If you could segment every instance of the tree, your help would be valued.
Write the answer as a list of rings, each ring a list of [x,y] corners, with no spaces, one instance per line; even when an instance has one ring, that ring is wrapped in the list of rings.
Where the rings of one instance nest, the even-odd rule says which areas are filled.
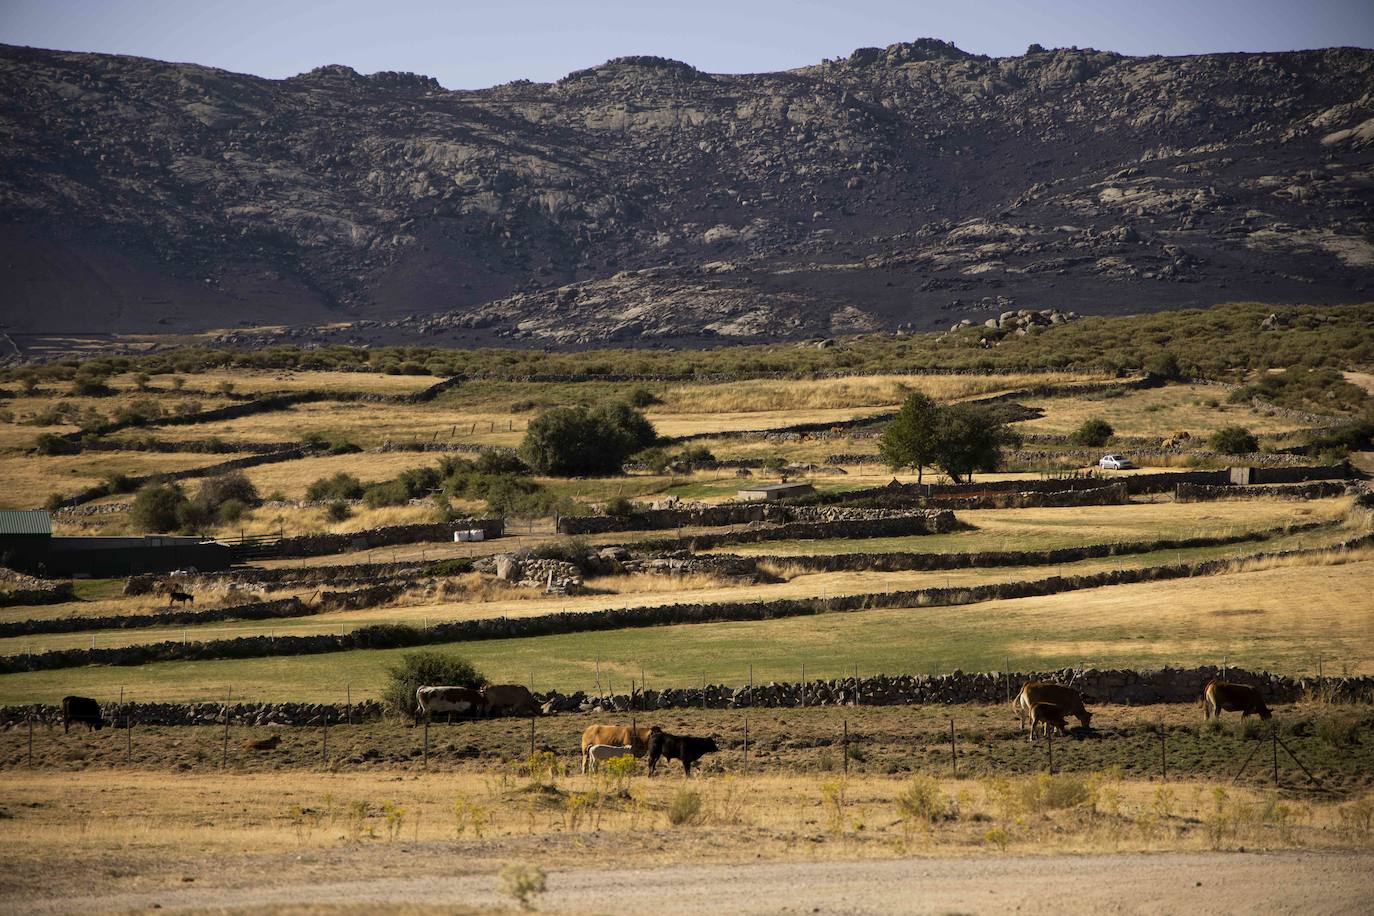
[[[582,407],[561,407],[548,410],[531,420],[519,450],[519,457],[537,473],[558,476],[593,476],[619,473],[627,457],[652,444],[657,436],[652,424],[628,404],[619,403],[592,410]]]
[[[1143,367],[1148,374],[1165,379],[1174,380],[1181,378],[1182,373],[1179,361],[1173,353],[1168,351],[1162,351],[1151,356],[1144,360]]]
[[[1015,444],[1017,437],[984,408],[966,404],[955,404],[941,410],[935,452],[935,461],[956,483],[962,479],[971,481],[973,471],[993,472],[1000,466],[1002,446]]]
[[[1210,440],[1211,447],[1220,454],[1231,455],[1240,455],[1258,451],[1258,443],[1256,437],[1247,429],[1240,426],[1235,425],[1219,428],[1212,436]]]
[[[183,514],[188,501],[180,486],[174,483],[150,483],[143,486],[136,494],[130,510],[130,519],[134,529],[146,532],[166,532],[175,530],[181,526]]]
[[[1114,428],[1105,420],[1101,418],[1092,418],[1084,421],[1072,435],[1071,439],[1074,444],[1082,446],[1095,447],[1104,445],[1114,436]]]
[[[879,452],[892,470],[896,471],[902,468],[915,468],[919,483],[922,478],[924,467],[935,464],[938,450],[941,413],[940,405],[923,393],[915,392],[908,396],[898,413],[883,431],[879,443]]]

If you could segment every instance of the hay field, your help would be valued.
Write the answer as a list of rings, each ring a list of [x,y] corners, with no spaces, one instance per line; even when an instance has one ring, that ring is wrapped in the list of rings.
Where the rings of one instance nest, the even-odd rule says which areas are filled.
[[[1171,384],[1164,387],[1131,391],[1112,398],[1081,397],[1028,398],[1024,403],[1043,409],[1044,416],[1016,424],[1016,428],[1033,433],[1071,433],[1087,419],[1100,417],[1107,420],[1119,435],[1168,437],[1183,431],[1204,439],[1218,428],[1233,425],[1244,426],[1257,435],[1291,432],[1312,425],[1300,420],[1255,409],[1247,405],[1227,404],[1230,389],[1217,385],[1195,384]]]
[[[41,508],[50,493],[71,494],[100,483],[104,475],[119,473],[131,476],[165,473],[199,467],[243,456],[236,454],[211,455],[187,453],[122,452],[90,452],[72,456],[0,455],[0,479],[5,482],[0,488],[0,508]],[[126,495],[118,498],[126,501],[130,497]]]
[[[180,375],[188,388],[213,392],[224,382],[232,383],[234,391],[241,394],[260,395],[301,391],[356,392],[393,395],[409,394],[433,385],[442,379],[429,375],[391,375],[380,373],[315,370],[261,370],[236,368],[232,369],[216,369]],[[149,383],[150,387],[171,390],[176,373],[153,375]],[[112,376],[112,383],[121,387],[133,387],[132,374]]]
[[[978,568],[931,572],[844,572],[818,573],[776,564],[771,569],[787,581],[773,584],[741,585],[702,576],[607,577],[588,581],[598,594],[548,597],[536,590],[506,587],[482,578],[480,583],[460,580],[480,577],[460,577],[446,596],[442,587],[418,588],[387,606],[265,621],[226,621],[183,627],[81,631],[0,639],[0,655],[89,647],[93,641],[105,648],[184,640],[199,641],[263,635],[296,636],[345,633],[370,624],[403,624],[420,628],[443,622],[500,617],[514,619],[560,612],[593,614],[612,609],[706,602],[759,601],[829,597],[932,588],[957,588],[1013,581],[1037,580],[1058,575],[1071,576],[1226,558],[1245,559],[1255,548],[1248,544],[1094,559],[1051,566]],[[1313,535],[1275,540],[1271,549],[1279,550],[1330,542],[1329,533],[1325,540]],[[41,616],[82,616],[91,613],[85,606],[69,604],[43,607]],[[159,597],[146,597],[130,611],[107,611],[111,613],[142,613],[162,607]],[[309,601],[315,588],[274,592],[270,598],[296,594]],[[1374,556],[1372,550],[1351,556]]]
[[[811,678],[841,676],[857,665],[866,673],[938,673],[953,670],[1044,670],[1082,664],[1104,667],[1144,667],[1229,662],[1235,665],[1290,674],[1313,673],[1320,654],[1328,672],[1374,673],[1374,600],[1367,585],[1374,573],[1374,560],[1361,557],[1339,566],[1287,566],[1200,578],[1099,588],[1044,597],[995,601],[966,606],[875,610],[766,621],[682,625],[471,643],[454,647],[494,679],[527,681],[533,671],[536,688],[591,689],[598,666],[625,684],[643,668],[651,685],[689,686],[705,675],[711,683],[742,684],[752,663],[756,681],[796,680],[803,661]],[[81,668],[0,676],[0,703],[52,702],[69,692],[106,692],[119,684],[146,700],[214,699],[230,683],[238,694],[263,699],[324,700],[351,683],[356,697],[380,690],[384,669],[406,650],[362,650],[318,656],[157,663],[124,669]]]

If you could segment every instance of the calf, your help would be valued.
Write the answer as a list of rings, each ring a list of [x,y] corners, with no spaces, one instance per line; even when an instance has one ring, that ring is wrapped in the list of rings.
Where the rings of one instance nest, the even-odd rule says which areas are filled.
[[[598,769],[600,763],[623,756],[634,756],[631,746],[595,744],[588,747],[584,753],[583,772],[594,772]]]
[[[180,603],[187,603],[194,604],[194,598],[193,594],[176,590],[172,590],[169,594],[169,605]]]
[[[1062,736],[1067,732],[1068,724],[1063,712],[1055,705],[1048,703],[1035,703],[1030,709],[1030,719],[1031,723],[1029,741],[1034,741],[1037,726],[1042,726],[1047,738],[1051,727],[1056,728]]]
[[[488,707],[487,702],[482,693],[474,689],[457,686],[420,686],[416,692],[416,718],[420,719],[438,714],[448,714],[450,718],[456,713],[461,716],[477,716],[486,714]]]
[[[685,777],[690,777],[691,766],[705,754],[717,752],[719,749],[712,737],[678,736],[657,730],[650,736],[648,744],[648,773],[651,778],[655,773],[659,758],[682,760]]]
[[[87,725],[88,730],[100,730],[104,725],[99,704],[95,699],[77,696],[65,696],[62,701],[62,716],[65,735],[69,732],[70,724],[74,722]]]
[[[596,744],[629,747],[633,757],[642,757],[647,753],[649,741],[653,734],[662,730],[659,726],[641,727],[620,726],[593,724],[584,729],[581,741],[582,751],[582,772],[586,774],[588,761],[587,750]]]
[[[1221,711],[1240,711],[1243,719],[1253,712],[1263,720],[1269,720],[1272,714],[1263,699],[1262,693],[1256,688],[1251,686],[1220,681],[1215,679],[1208,682],[1204,689],[1203,696],[1205,711],[1205,719],[1220,718]]]
[[[1062,714],[1075,716],[1084,728],[1090,727],[1092,713],[1085,708],[1082,698],[1078,691],[1066,686],[1040,681],[1030,681],[1023,686],[1016,699],[1015,704],[1023,724],[1036,703],[1048,703],[1057,707]]]
[[[261,739],[250,739],[243,742],[243,749],[247,751],[263,751],[274,750],[281,742],[281,735],[273,735],[269,737]]]

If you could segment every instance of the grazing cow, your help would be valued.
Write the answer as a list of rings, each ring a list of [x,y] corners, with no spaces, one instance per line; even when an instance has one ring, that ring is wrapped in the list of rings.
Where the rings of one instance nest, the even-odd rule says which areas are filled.
[[[276,749],[281,741],[281,736],[275,734],[267,738],[257,739],[250,739],[243,742],[243,749],[247,751],[268,751]]]
[[[588,749],[595,745],[607,745],[629,747],[631,755],[642,758],[648,751],[648,744],[652,735],[661,731],[658,726],[629,728],[629,726],[619,726],[594,724],[587,727],[582,734],[582,772],[586,774],[588,766]]]
[[[474,689],[458,686],[420,686],[416,692],[417,707],[416,712],[417,719],[443,714],[465,716],[476,716],[485,715],[488,710],[488,704],[482,693]]]
[[[1262,694],[1257,688],[1251,686],[1226,682],[1214,679],[1206,683],[1203,694],[1205,713],[1205,719],[1220,718],[1221,711],[1240,711],[1243,719],[1253,712],[1263,720],[1269,720],[1273,715],[1264,702]]]
[[[193,594],[176,590],[172,590],[169,594],[169,605],[180,603],[187,603],[194,604],[194,598]]]
[[[659,731],[650,736],[649,745],[648,773],[651,778],[655,773],[659,758],[682,760],[685,777],[690,777],[691,765],[706,754],[720,750],[712,737],[677,736]]]
[[[1042,726],[1047,738],[1051,727],[1056,728],[1062,736],[1067,732],[1068,724],[1063,712],[1055,705],[1048,703],[1036,703],[1031,707],[1030,716],[1031,723],[1029,741],[1034,741],[1037,726]]]
[[[1048,703],[1058,708],[1062,715],[1071,715],[1077,718],[1085,729],[1089,727],[1092,715],[1085,707],[1081,696],[1078,691],[1066,686],[1040,681],[1030,681],[1023,686],[1015,702],[1023,726],[1036,703]]]
[[[489,685],[482,687],[482,693],[491,714],[531,716],[540,715],[541,709],[528,688],[519,684],[501,685]]]
[[[594,772],[598,769],[600,763],[623,756],[633,756],[631,746],[625,746],[596,744],[590,746],[584,755],[584,760],[590,772]]]
[[[95,699],[77,696],[65,696],[62,701],[62,714],[64,729],[64,735],[68,733],[70,724],[74,722],[87,725],[88,730],[100,730],[104,725],[99,704]]]

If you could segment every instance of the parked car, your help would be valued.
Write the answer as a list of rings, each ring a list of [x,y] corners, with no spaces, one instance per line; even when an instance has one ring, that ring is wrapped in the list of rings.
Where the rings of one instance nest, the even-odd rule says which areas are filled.
[[[1098,462],[1098,466],[1104,469],[1119,470],[1130,469],[1136,467],[1129,458],[1116,454],[1109,454],[1102,457]]]

